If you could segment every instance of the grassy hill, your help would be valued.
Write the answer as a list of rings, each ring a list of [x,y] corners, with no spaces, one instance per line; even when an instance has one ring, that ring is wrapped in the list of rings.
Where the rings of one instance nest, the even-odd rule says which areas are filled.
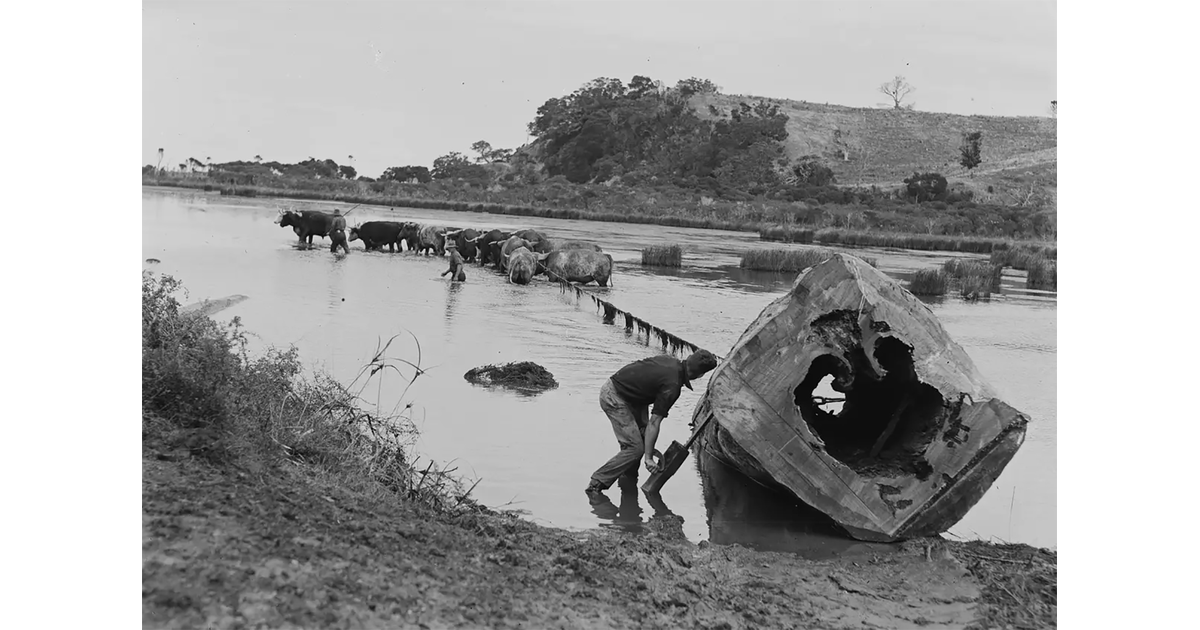
[[[745,95],[697,94],[691,100],[699,116],[711,119],[710,105],[726,112],[740,102],[766,101],[780,106],[780,111],[788,116],[785,152],[790,161],[809,154],[824,157],[842,186],[898,186],[914,172],[936,171],[947,177],[953,184],[974,190],[980,203],[1019,203],[1032,186],[1035,194],[1048,195],[1048,207],[1055,207],[1057,182],[1057,121],[1049,117],[974,116],[877,108],[858,108]],[[982,164],[970,173],[958,163],[962,132],[983,131]]]

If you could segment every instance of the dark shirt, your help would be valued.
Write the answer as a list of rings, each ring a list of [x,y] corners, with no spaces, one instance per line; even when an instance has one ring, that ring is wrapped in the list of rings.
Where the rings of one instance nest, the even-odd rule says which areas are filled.
[[[617,371],[611,377],[616,393],[632,406],[645,406],[653,404],[652,414],[665,418],[679,396],[683,385],[691,388],[686,379],[684,362],[669,356],[661,355],[643,359],[630,364]]]

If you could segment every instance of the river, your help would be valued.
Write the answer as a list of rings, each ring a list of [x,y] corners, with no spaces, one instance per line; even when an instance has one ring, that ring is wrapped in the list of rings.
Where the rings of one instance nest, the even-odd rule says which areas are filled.
[[[540,278],[528,286],[511,285],[499,273],[468,264],[466,283],[451,283],[439,276],[447,260],[404,253],[367,252],[355,241],[348,256],[333,256],[323,238],[313,250],[296,249],[293,231],[275,225],[278,209],[350,209],[348,204],[294,200],[223,197],[217,193],[145,187],[143,191],[142,258],[159,260],[145,267],[181,279],[188,292],[183,302],[241,294],[249,298],[213,316],[221,321],[239,317],[258,347],[295,345],[308,368],[325,370],[343,382],[351,382],[381,344],[397,334],[388,356],[420,364],[426,373],[410,386],[390,371],[370,399],[389,410],[404,398],[421,433],[416,451],[478,483],[471,496],[492,507],[521,510],[535,522],[564,528],[630,527],[665,509],[683,518],[685,532],[692,541],[737,542],[766,549],[798,546],[796,525],[782,511],[745,510],[718,514],[713,523],[693,458],[662,488],[662,505],[626,505],[612,487],[613,505],[592,506],[583,491],[591,472],[617,451],[610,424],[598,405],[598,388],[609,375],[629,362],[659,351],[619,325],[605,325],[591,300]],[[739,253],[751,248],[804,247],[761,242],[751,233],[400,208],[358,206],[347,216],[350,226],[370,220],[406,220],[460,227],[536,228],[552,237],[587,240],[602,246],[615,260],[612,285],[588,290],[657,327],[723,356],[759,312],[788,289],[795,275],[738,270]],[[974,304],[952,296],[926,300],[951,336],[962,346],[1004,400],[1031,417],[1024,445],[984,497],[948,534],[1056,548],[1056,294],[1023,289],[1023,273],[1008,271],[1001,292]],[[559,382],[558,388],[533,396],[474,386],[462,377],[472,367],[512,361],[533,361],[546,367]],[[880,270],[904,281],[916,270],[940,265],[953,254],[865,248],[852,253],[877,259]],[[708,380],[702,377],[683,393],[664,424],[658,444],[687,440],[691,413]],[[640,266],[640,249],[653,244],[682,244],[684,248],[683,269],[651,269]]]

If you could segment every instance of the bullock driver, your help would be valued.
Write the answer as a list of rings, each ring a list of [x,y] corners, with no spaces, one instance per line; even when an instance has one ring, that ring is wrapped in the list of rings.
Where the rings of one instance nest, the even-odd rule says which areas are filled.
[[[465,281],[466,277],[464,269],[464,260],[458,252],[456,244],[454,240],[447,238],[445,246],[450,255],[449,269],[440,274],[441,277],[451,274],[452,281]]]
[[[680,395],[682,386],[692,390],[690,381],[702,376],[717,366],[717,358],[708,350],[698,350],[682,361],[666,355],[649,357],[626,365],[611,376],[600,389],[599,402],[610,421],[621,450],[592,474],[590,483],[586,490],[589,497],[595,498],[619,479],[622,491],[636,488],[639,461],[644,460],[647,471],[654,473],[660,464],[655,461],[655,444],[658,436],[660,424]]]
[[[349,251],[345,232],[346,226],[346,222],[339,209],[335,209],[333,215],[329,236],[331,240],[331,252],[336,253],[340,246],[348,255]]]

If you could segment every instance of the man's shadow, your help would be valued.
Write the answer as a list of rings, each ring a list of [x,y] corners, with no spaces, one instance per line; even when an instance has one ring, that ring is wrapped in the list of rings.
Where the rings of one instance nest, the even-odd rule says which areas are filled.
[[[616,505],[604,494],[598,494],[596,498],[590,500],[593,513],[602,521],[599,526],[608,529],[617,529],[633,533],[645,533],[650,525],[658,521],[667,521],[682,522],[682,519],[671,511],[658,492],[643,493],[653,512],[648,521],[642,519],[643,510],[638,497],[643,492],[635,487],[620,490],[620,504]]]

